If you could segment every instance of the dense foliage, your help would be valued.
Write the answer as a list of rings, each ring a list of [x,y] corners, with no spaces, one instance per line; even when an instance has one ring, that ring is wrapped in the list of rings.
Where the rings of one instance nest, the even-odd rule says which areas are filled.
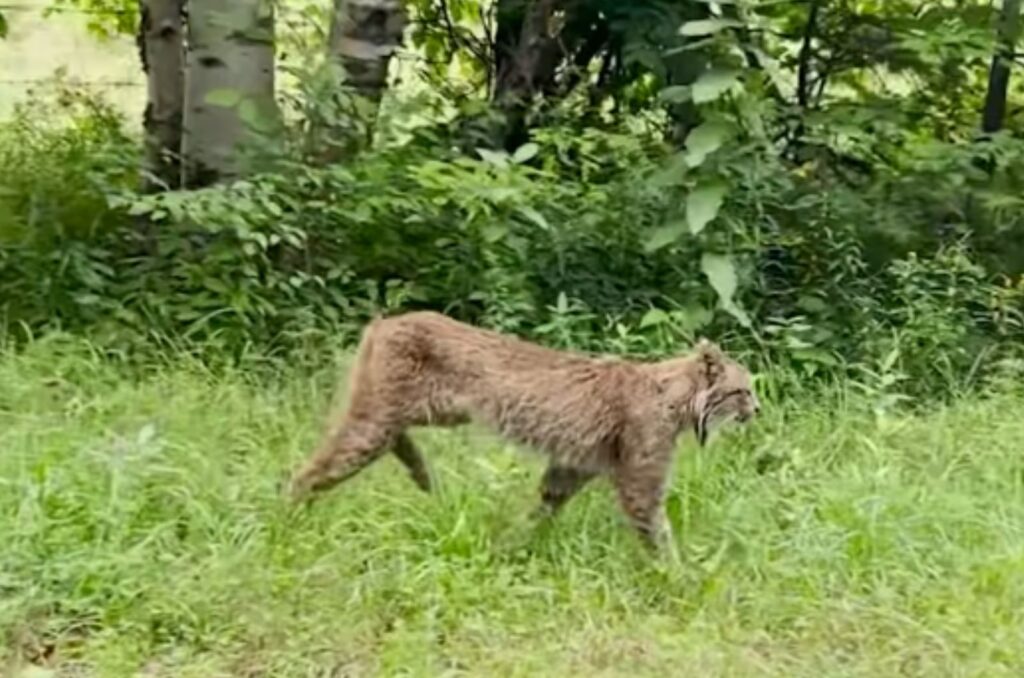
[[[56,326],[133,346],[152,339],[191,340],[233,351],[251,344],[286,348],[331,336],[343,341],[376,312],[428,307],[560,345],[639,353],[671,351],[701,333],[813,374],[850,370],[925,393],[936,383],[966,385],[1007,360],[1024,334],[1024,211],[1024,149],[1012,86],[1005,125],[997,133],[979,134],[991,59],[999,38],[988,3],[838,2],[739,4],[694,2],[580,3],[586,14],[564,24],[566,42],[550,81],[510,107],[500,89],[500,41],[491,40],[503,6],[466,2],[413,2],[412,46],[425,54],[412,79],[431,84],[431,92],[399,87],[388,94],[372,128],[316,58],[285,66],[296,86],[280,93],[285,122],[259,150],[260,170],[245,180],[207,189],[142,195],[136,191],[139,144],[121,118],[94,97],[62,87],[39,94],[0,127],[0,166],[20,169],[0,175],[0,303],[8,332],[15,337]],[[322,149],[343,119],[354,137],[344,160],[324,163]],[[295,48],[305,42],[285,30],[280,40]],[[444,64],[461,63],[461,80]]]

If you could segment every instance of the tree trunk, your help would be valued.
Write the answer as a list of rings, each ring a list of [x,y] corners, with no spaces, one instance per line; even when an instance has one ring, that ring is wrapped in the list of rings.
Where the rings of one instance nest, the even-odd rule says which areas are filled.
[[[526,118],[529,107],[537,93],[552,88],[557,67],[564,55],[564,48],[554,30],[553,21],[558,5],[554,0],[532,0],[526,4],[521,0],[499,0],[497,39],[495,102],[506,117],[505,147],[510,151],[527,141],[527,127]],[[519,31],[516,37],[514,29],[518,24]]]
[[[1002,128],[1005,114],[1011,67],[1015,56],[1016,45],[1019,35],[1019,23],[1021,7],[1021,0],[1003,0],[997,32],[997,47],[991,63],[988,85],[982,117],[982,131],[986,133],[996,133]]]
[[[402,43],[407,17],[401,0],[334,0],[333,11],[327,47],[328,58],[343,70],[342,82],[352,87],[362,98],[356,105],[353,114],[356,125],[344,124],[331,126],[328,137],[321,140],[324,147],[319,154],[321,160],[328,163],[337,161],[347,154],[355,151],[361,143],[369,140],[382,96],[387,86],[388,72],[392,56]],[[365,138],[354,130],[365,132]]]
[[[140,19],[137,38],[142,66],[147,78],[147,101],[144,113],[145,153],[143,180],[143,191],[150,192],[176,188],[180,180],[180,162],[182,114],[184,93],[183,50],[183,0],[139,0]]]
[[[198,187],[247,174],[250,164],[245,152],[247,143],[260,138],[273,128],[277,120],[274,98],[274,23],[272,5],[266,0],[189,0],[188,42],[185,83],[186,101],[183,125],[183,183],[188,187]]]
[[[401,46],[407,19],[401,0],[334,0],[334,10],[328,42],[328,55],[345,69],[345,81],[360,93],[374,101],[379,101],[387,85],[388,69],[392,55]]]
[[[503,81],[504,76],[510,69],[516,54],[525,14],[527,0],[496,0],[496,24],[494,42],[494,78],[495,88],[493,94],[495,100],[499,99],[499,83]]]
[[[553,16],[556,9],[556,0],[534,0],[523,10],[520,32],[514,45],[503,45],[498,48],[508,53],[502,61],[502,70],[497,73],[496,98],[500,101],[526,101],[548,84],[554,72],[560,50],[552,30]]]

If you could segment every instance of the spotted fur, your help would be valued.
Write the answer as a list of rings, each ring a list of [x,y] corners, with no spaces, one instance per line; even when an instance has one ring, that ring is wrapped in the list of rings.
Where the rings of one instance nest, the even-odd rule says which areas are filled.
[[[423,455],[406,433],[413,426],[454,426],[474,420],[486,425],[508,439],[532,448],[548,456],[548,466],[541,483],[541,511],[553,515],[596,475],[610,476],[623,510],[648,544],[657,548],[669,535],[663,505],[676,439],[682,431],[691,427],[703,446],[713,425],[729,418],[745,422],[760,410],[747,370],[704,339],[692,354],[656,363],[601,358],[550,349],[514,337],[470,326],[433,312],[416,312],[374,321],[365,329],[350,378],[348,408],[318,449],[292,479],[291,494],[297,500],[306,499],[351,477],[390,450],[406,467],[416,485],[429,492],[433,483]]]

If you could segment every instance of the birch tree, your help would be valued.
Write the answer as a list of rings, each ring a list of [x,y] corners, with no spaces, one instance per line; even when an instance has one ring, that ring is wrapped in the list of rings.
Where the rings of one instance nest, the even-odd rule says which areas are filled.
[[[183,184],[188,187],[201,186],[244,175],[248,169],[244,145],[272,125],[276,117],[274,98],[274,17],[271,0],[190,0],[189,6],[185,85],[185,108],[183,120]]]
[[[143,176],[143,190],[173,189],[178,186],[180,179],[180,165],[182,113],[184,104],[183,0],[139,0],[140,17],[137,38],[142,65],[147,81],[147,101],[144,113],[145,161]]]

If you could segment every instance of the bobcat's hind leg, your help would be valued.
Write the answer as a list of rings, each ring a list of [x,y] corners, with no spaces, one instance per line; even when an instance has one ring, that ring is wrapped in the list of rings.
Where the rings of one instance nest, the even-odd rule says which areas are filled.
[[[353,476],[385,453],[395,440],[395,434],[387,427],[380,424],[368,422],[347,422],[329,436],[321,447],[292,478],[290,492],[293,500],[307,499],[314,493],[324,491]]]
[[[421,451],[409,437],[407,433],[401,432],[396,438],[391,450],[407,469],[412,479],[419,488],[428,493],[433,490],[433,482],[425,460]]]
[[[596,476],[594,472],[559,466],[552,464],[546,470],[541,482],[541,504],[532,512],[535,518],[553,516],[576,494],[592,479]]]

